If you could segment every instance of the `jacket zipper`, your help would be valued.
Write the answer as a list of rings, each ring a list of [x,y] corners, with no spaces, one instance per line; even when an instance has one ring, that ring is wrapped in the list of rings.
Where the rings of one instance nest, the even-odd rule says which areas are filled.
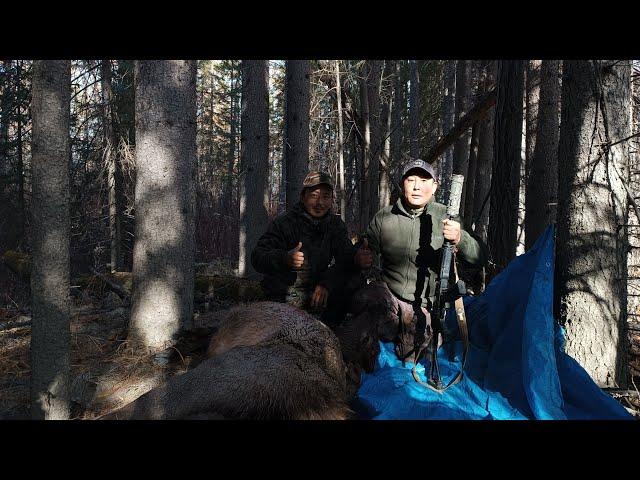
[[[408,282],[409,280],[408,275],[410,268],[411,259],[410,258],[410,250],[411,250],[413,235],[414,237],[415,221],[416,215],[411,214],[411,220],[412,222],[411,235],[409,235],[409,240],[408,245],[406,248],[405,253],[407,260],[407,265],[404,277],[405,277],[405,282],[402,293],[405,298],[408,298],[407,291]]]

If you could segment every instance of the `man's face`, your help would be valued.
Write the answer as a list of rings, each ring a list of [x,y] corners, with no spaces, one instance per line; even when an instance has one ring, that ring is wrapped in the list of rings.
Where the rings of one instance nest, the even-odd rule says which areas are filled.
[[[305,189],[302,199],[305,209],[312,217],[319,218],[324,217],[331,207],[333,200],[333,190],[325,185],[318,185],[318,186]]]
[[[420,169],[413,169],[408,172],[403,181],[403,195],[406,202],[411,208],[420,208],[426,205],[437,191],[438,184],[429,174]]]

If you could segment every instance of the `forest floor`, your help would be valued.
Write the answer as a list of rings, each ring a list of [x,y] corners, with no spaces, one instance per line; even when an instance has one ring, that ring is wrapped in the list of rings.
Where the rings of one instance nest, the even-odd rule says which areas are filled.
[[[134,400],[151,389],[161,384],[168,378],[193,368],[203,360],[208,340],[223,312],[235,303],[228,301],[208,301],[205,312],[196,312],[194,333],[182,338],[174,348],[156,355],[151,354],[145,355],[133,350],[126,339],[127,325],[130,309],[117,295],[97,285],[73,296],[71,308],[71,419],[95,419]],[[0,420],[16,420],[29,419],[30,346],[31,329],[29,312],[19,306],[27,304],[28,298],[27,288],[11,272],[0,272],[0,293],[4,286],[11,308],[0,308]]]
[[[196,311],[194,332],[184,338],[173,348],[159,355],[142,355],[131,348],[126,339],[129,308],[117,295],[101,286],[96,285],[75,293],[71,310],[71,393],[72,403],[71,418],[76,419],[95,419],[134,400],[151,389],[161,384],[168,378],[193,368],[203,360],[209,335],[214,331],[224,311],[236,302],[226,300],[209,300],[206,305],[198,304]],[[28,305],[28,287],[0,264],[0,292],[6,292],[2,302],[8,308],[0,308],[0,420],[11,420],[29,419],[30,345],[31,330],[29,313],[22,305]],[[640,397],[632,386],[630,391],[611,391],[612,396],[628,409],[635,411],[635,416],[640,418]],[[636,386],[640,384],[640,332],[635,331],[631,336],[632,346],[630,364]]]

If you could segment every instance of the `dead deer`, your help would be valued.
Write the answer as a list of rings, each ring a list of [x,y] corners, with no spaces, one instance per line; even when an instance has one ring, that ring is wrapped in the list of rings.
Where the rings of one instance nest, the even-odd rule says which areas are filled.
[[[295,307],[276,302],[258,302],[234,308],[229,313],[212,339],[208,351],[209,358],[192,370],[172,378],[164,385],[148,392],[130,404],[101,419],[173,419],[204,418],[255,419],[346,419],[351,415],[346,384],[346,369],[338,339],[330,329],[309,314]]]
[[[414,340],[416,329],[416,318],[412,309],[408,304],[400,302],[391,292],[384,282],[376,282],[359,289],[352,297],[349,307],[350,320],[343,326],[339,327],[337,334],[341,341],[345,361],[361,366],[366,372],[372,371],[379,351],[378,339],[385,342],[394,341],[397,357],[413,361]]]

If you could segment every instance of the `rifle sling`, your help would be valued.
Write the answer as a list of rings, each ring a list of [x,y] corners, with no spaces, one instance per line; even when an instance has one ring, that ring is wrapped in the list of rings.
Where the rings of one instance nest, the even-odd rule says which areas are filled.
[[[416,382],[438,393],[442,393],[452,386],[456,384],[462,379],[468,351],[469,341],[465,310],[462,297],[458,297],[454,302],[457,321],[460,334],[464,347],[461,368],[457,375],[441,390],[429,383],[427,371],[425,367],[425,375],[428,382],[423,382],[418,375],[416,369],[420,357],[425,347],[421,347],[415,355],[415,361],[412,370],[413,377]],[[455,282],[459,279],[457,270],[456,257],[454,252],[453,259]],[[434,341],[434,348],[438,349],[437,342],[437,338]],[[426,341],[424,345],[429,344]]]

